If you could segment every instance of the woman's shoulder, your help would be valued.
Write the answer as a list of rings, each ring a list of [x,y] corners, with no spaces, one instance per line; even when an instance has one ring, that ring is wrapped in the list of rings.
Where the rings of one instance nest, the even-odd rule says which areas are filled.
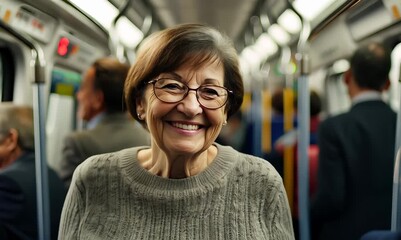
[[[281,177],[274,167],[273,167],[271,163],[264,159],[259,157],[248,154],[243,153],[239,153],[239,163],[242,169],[246,170],[246,169],[251,173],[258,176],[263,178],[264,177],[270,179],[276,179],[281,181]]]
[[[234,167],[236,175],[253,178],[259,180],[265,180],[269,181],[274,180],[281,184],[282,180],[281,177],[274,167],[266,160],[262,158],[248,154],[237,151],[230,147],[218,145],[219,150],[223,153],[225,158],[227,158],[231,161],[235,161],[235,167]]]
[[[93,178],[101,178],[107,175],[113,174],[121,168],[121,164],[128,159],[136,158],[136,152],[142,147],[134,147],[132,148],[128,148],[113,152],[94,155],[88,158],[79,165],[74,172],[74,175],[84,181],[89,180],[93,180]]]

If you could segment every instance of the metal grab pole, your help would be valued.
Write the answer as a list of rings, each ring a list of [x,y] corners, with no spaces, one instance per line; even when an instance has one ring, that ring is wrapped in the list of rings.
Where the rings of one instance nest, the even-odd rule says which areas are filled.
[[[400,187],[401,177],[400,173],[401,167],[400,163],[401,159],[401,121],[401,104],[400,106],[397,115],[396,137],[395,142],[395,160],[394,165],[393,186],[392,207],[391,226],[391,230],[395,232],[397,231],[401,231],[401,191]],[[401,76],[400,74],[398,88],[401,89]],[[401,101],[401,95],[400,97],[400,103]]]
[[[308,151],[310,139],[309,124],[310,124],[309,95],[309,81],[308,77],[309,71],[309,61],[307,53],[307,43],[310,33],[310,26],[308,22],[304,21],[303,29],[298,44],[298,52],[297,56],[299,61],[301,74],[298,80],[298,132],[299,130],[298,139],[298,198],[299,220],[299,235],[301,240],[310,240],[309,208],[309,162]]]
[[[298,81],[298,129],[299,132],[298,137],[298,196],[299,212],[300,222],[299,220],[300,228],[300,235],[302,240],[310,240],[309,227],[309,161],[308,150],[309,146],[310,132],[309,133],[310,116],[309,101],[310,103],[309,94],[309,80],[307,76],[301,76]]]
[[[394,165],[393,188],[392,205],[391,226],[391,231],[395,232],[400,231],[401,216],[400,215],[400,206],[399,201],[401,200],[400,191],[400,177],[401,179],[400,172],[400,167],[401,147],[396,155]]]
[[[44,83],[33,83],[33,100],[34,116],[35,150],[35,166],[36,178],[37,200],[38,227],[39,239],[43,239],[46,240],[50,239],[50,222],[49,191],[47,163],[46,155],[45,130],[45,100]]]
[[[34,70],[33,89],[33,101],[34,123],[35,147],[35,167],[37,198],[38,236],[40,240],[50,240],[50,222],[48,176],[46,155],[45,148],[46,150],[45,137],[45,109],[44,74],[45,63],[42,49],[33,39],[26,35],[19,33],[0,19],[0,28],[3,29],[15,37],[31,49],[32,57],[30,65]]]

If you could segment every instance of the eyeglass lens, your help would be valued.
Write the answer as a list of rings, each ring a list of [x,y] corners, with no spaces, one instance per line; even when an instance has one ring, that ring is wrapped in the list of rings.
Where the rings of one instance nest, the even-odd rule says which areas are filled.
[[[202,85],[196,89],[191,89],[185,84],[180,81],[174,79],[162,78],[152,82],[154,86],[154,90],[156,97],[162,101],[169,103],[173,103],[178,102],[184,99],[187,95],[190,90],[195,90],[197,95],[197,100],[203,107],[211,109],[216,109],[222,107],[227,102],[228,96],[228,91],[223,87],[215,85]]]

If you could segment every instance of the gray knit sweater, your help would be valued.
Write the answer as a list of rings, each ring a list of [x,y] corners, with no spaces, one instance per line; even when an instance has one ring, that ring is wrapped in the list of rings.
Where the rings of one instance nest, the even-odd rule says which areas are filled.
[[[290,211],[281,177],[267,161],[240,153],[229,147],[216,144],[218,151],[216,158],[205,170],[197,175],[183,179],[167,179],[152,174],[140,166],[136,159],[137,151],[142,148],[132,148],[113,153],[98,155],[89,158],[76,169],[64,206],[60,226],[59,239],[116,239],[120,240],[131,239],[187,239],[194,240],[217,239],[238,240],[251,239],[294,239]]]

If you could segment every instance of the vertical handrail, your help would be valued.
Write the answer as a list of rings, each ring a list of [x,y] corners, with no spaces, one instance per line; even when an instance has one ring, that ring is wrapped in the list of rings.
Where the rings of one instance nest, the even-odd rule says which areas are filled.
[[[391,231],[395,232],[401,230],[400,225],[401,221],[400,206],[399,201],[401,200],[400,191],[400,163],[401,147],[396,155],[394,165],[393,188],[392,205],[391,226]]]
[[[401,104],[400,104],[397,115],[396,135],[395,144],[395,159],[394,164],[393,187],[392,205],[391,226],[391,231],[401,231],[401,184],[400,186],[401,176],[400,174],[401,170],[401,166],[400,162],[401,154]],[[401,89],[401,73],[400,71],[398,88]],[[401,95],[400,97],[400,103],[401,103]]]
[[[295,184],[294,180],[295,176],[295,160],[294,153],[295,147],[291,145],[287,146],[284,146],[283,155],[284,176],[283,177],[284,184],[287,194],[289,204],[292,214],[294,214],[294,210],[295,188]],[[283,129],[285,134],[289,134],[294,128],[294,93],[293,89],[289,87],[285,87],[283,91],[284,115]]]
[[[263,157],[261,139],[262,141],[262,117],[261,113],[262,101],[262,90],[259,88],[253,90],[252,100],[251,111],[251,120],[254,124],[253,123],[252,133],[253,139],[252,150],[252,154],[259,157]]]
[[[31,49],[32,59],[31,57],[30,66],[34,69],[33,90],[33,101],[34,123],[35,149],[35,166],[37,198],[38,237],[42,240],[46,240],[50,239],[50,220],[49,199],[48,176],[46,155],[45,128],[45,94],[44,89],[45,77],[45,58],[42,49],[37,42],[27,35],[18,32],[1,20],[0,21],[0,27],[12,35],[19,40],[29,48]]]
[[[298,143],[298,199],[299,221],[299,235],[301,240],[310,240],[309,207],[309,162],[308,151],[310,135],[309,128],[310,121],[309,100],[310,102],[309,93],[309,82],[308,75],[310,71],[308,53],[308,40],[311,30],[309,21],[303,21],[303,28],[299,40],[297,50],[298,51],[297,56],[300,66],[300,76],[298,80],[298,129],[299,133],[297,137]]]

